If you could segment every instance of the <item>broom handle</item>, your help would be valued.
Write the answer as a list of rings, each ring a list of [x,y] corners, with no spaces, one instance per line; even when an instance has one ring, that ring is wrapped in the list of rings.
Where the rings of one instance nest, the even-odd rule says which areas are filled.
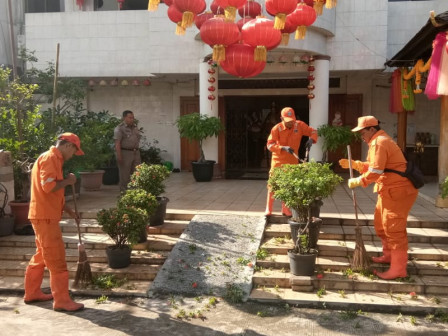
[[[355,213],[355,221],[357,226],[359,225],[358,220],[358,215],[356,197],[355,190],[353,189],[351,189],[353,202]],[[347,146],[348,160],[349,166],[350,178],[353,178],[352,158],[351,154],[351,150],[350,145]]]
[[[71,184],[72,190],[73,199],[75,212],[77,218],[80,218],[77,207],[77,204],[75,190],[75,186]],[[82,244],[82,242],[80,228],[78,220],[75,219],[75,221],[77,225],[78,234],[79,240],[79,244],[83,245]]]

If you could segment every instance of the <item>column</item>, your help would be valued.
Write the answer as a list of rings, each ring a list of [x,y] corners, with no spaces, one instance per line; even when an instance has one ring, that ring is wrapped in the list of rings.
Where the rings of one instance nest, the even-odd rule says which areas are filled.
[[[201,60],[199,72],[199,98],[200,114],[203,115],[218,117],[218,67],[214,67],[213,65],[206,61]],[[205,158],[208,160],[213,160],[218,162],[218,137],[210,137],[203,141],[203,147]],[[208,89],[212,87],[214,87],[213,92]]]
[[[329,66],[330,56],[314,56],[314,64],[315,68],[314,73],[314,82],[315,88],[313,91],[315,98],[310,100],[309,113],[309,125],[316,129],[320,126],[328,123],[329,86]],[[317,161],[321,161],[323,158],[322,143],[323,143],[322,139],[318,139],[318,142],[312,146],[310,153],[310,157]]]

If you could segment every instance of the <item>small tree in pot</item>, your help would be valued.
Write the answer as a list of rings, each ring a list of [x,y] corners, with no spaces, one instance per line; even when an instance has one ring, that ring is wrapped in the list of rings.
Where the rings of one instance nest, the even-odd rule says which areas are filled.
[[[327,197],[331,195],[342,180],[342,178],[332,171],[329,163],[318,163],[313,161],[300,164],[287,164],[280,167],[274,168],[268,182],[269,186],[273,192],[275,198],[284,202],[289,208],[294,209],[297,217],[290,219],[291,233],[295,248],[287,253],[296,260],[296,255],[314,255],[309,258],[313,261],[312,268],[307,268],[307,270],[314,269],[315,258],[317,254],[315,250],[321,223],[321,220],[311,216],[311,210],[313,202]],[[310,275],[308,274],[299,274],[294,265],[291,265],[291,269],[297,275]]]
[[[192,162],[192,170],[196,181],[201,182],[211,181],[213,175],[213,169],[214,161],[206,161],[202,145],[204,140],[213,136],[217,137],[224,128],[219,118],[215,117],[211,117],[197,113],[191,113],[179,117],[176,122],[180,136],[186,138],[190,141],[198,141],[200,156],[197,162]]]

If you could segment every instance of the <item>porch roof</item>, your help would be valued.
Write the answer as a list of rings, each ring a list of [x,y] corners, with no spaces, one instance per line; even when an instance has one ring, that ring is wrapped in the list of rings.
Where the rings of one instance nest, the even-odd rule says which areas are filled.
[[[438,33],[442,31],[448,31],[448,11],[446,11],[434,17],[437,27],[435,27],[431,19],[428,19],[427,23],[421,29],[398,53],[384,64],[390,67],[394,67],[413,66],[418,59],[422,59],[426,62],[432,54],[432,43]]]

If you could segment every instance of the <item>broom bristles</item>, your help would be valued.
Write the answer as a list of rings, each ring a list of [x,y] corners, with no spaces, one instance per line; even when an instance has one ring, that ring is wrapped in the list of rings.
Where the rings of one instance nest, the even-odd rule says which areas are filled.
[[[370,259],[367,254],[363,241],[361,228],[357,223],[355,230],[356,238],[356,242],[352,263],[352,269],[357,270],[366,270],[370,269]]]
[[[78,244],[78,248],[79,254],[77,265],[77,269],[74,282],[73,284],[73,288],[84,288],[93,282],[92,276],[91,269],[84,246],[83,244]]]

